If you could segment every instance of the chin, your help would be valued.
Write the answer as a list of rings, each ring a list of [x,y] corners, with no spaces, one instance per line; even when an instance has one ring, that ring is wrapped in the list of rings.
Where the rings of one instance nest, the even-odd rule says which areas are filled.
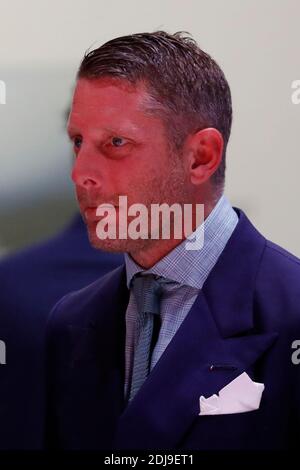
[[[144,249],[149,245],[149,240],[144,240],[140,239],[136,240],[124,239],[100,239],[97,235],[95,229],[91,230],[88,228],[89,241],[93,248],[109,252],[118,253],[128,253],[140,251]]]
[[[97,235],[95,231],[96,230],[92,230],[88,229],[88,233],[89,241],[93,248],[110,252],[127,252],[128,250],[128,240],[108,239],[100,239]]]

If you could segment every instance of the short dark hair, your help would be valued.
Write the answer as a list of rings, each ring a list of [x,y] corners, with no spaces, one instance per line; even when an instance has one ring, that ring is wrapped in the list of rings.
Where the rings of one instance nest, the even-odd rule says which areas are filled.
[[[112,39],[96,49],[86,52],[78,71],[77,78],[86,78],[91,79],[109,76],[130,81],[134,86],[143,81],[146,86],[150,100],[148,104],[148,110],[161,116],[166,125],[166,130],[172,147],[179,152],[188,134],[207,127],[214,127],[221,132],[224,142],[224,149],[221,164],[212,177],[213,181],[218,188],[223,188],[225,179],[226,155],[226,148],[230,135],[232,119],[232,110],[230,89],[224,74],[218,65],[208,54],[201,50],[189,33],[180,31],[172,34],[162,31],[157,31],[150,33],[139,33]]]

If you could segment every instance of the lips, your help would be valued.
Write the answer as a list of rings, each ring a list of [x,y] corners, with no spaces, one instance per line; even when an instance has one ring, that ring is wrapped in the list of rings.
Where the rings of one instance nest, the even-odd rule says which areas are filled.
[[[101,204],[101,207],[104,209],[107,205],[107,208],[108,210],[112,208],[112,205],[112,204],[107,203],[103,203],[96,206],[94,206],[86,207],[83,211],[84,216],[86,220],[91,222],[95,221],[99,221],[102,216],[98,215],[97,217],[96,213],[97,209]],[[113,206],[116,210],[117,209],[119,208],[117,206]]]
[[[91,219],[95,219],[97,218],[96,213],[97,208],[96,206],[94,207],[89,207],[85,208],[83,212],[86,219],[90,220]]]

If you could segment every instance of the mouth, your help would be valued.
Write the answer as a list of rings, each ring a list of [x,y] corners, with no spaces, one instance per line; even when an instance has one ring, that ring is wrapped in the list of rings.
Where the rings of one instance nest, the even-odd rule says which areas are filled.
[[[103,215],[96,215],[97,209],[100,205],[104,211],[107,207],[107,210],[111,210],[112,209],[112,205],[115,209],[118,209],[118,207],[108,203],[103,203],[96,206],[90,206],[83,209],[82,213],[84,216],[85,220],[89,221],[90,222],[98,222]]]

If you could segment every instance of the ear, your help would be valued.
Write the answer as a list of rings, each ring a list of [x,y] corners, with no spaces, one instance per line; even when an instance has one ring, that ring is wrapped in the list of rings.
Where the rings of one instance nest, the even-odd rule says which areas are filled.
[[[216,128],[206,128],[188,137],[186,144],[187,165],[191,183],[197,185],[207,182],[211,176],[217,169],[221,163],[224,144],[222,135]]]

